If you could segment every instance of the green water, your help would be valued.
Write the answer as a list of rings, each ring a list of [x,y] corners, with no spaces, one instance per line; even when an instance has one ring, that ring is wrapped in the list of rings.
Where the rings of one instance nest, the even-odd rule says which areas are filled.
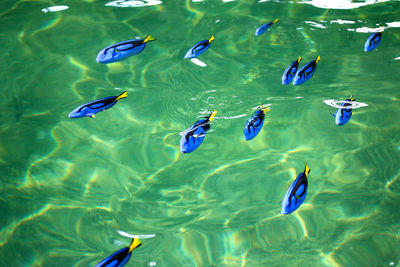
[[[128,244],[130,240],[117,234],[117,230],[140,234],[155,233],[156,238],[142,240],[143,245],[135,251],[127,266],[292,266],[400,266],[400,115],[399,102],[400,42],[400,1],[265,1],[130,1],[155,4],[141,7],[128,7],[129,2],[118,1],[125,8],[107,5],[107,1],[4,1],[0,3],[1,82],[0,122],[0,266],[91,266]],[[96,54],[107,45],[148,34],[154,36],[158,41],[149,43],[141,54],[107,66],[95,62]],[[191,154],[180,154],[179,149],[180,133],[201,117],[215,109],[219,111],[202,145]],[[280,215],[281,202],[289,185],[304,168],[306,162],[311,168],[307,199],[297,211],[289,215]],[[281,76],[285,68],[300,55],[303,64],[315,59],[318,54],[322,57],[314,77],[301,86],[281,85]],[[97,114],[96,118],[69,119],[68,114],[77,106],[95,99],[120,94],[125,89],[129,95],[107,111]],[[322,102],[327,99],[345,100],[351,95],[369,106],[357,109],[349,123],[339,128],[330,113],[336,110]],[[243,127],[253,108],[261,104],[269,104],[271,109],[260,134],[252,141],[243,141]],[[213,33],[216,39],[208,50],[198,58],[208,65],[202,68],[183,58],[187,50],[198,41],[208,39]],[[385,25],[382,41],[377,50],[363,53],[364,42],[378,25]],[[253,33],[257,27],[276,18],[281,19],[268,32],[256,38]],[[56,5],[67,5],[70,9],[46,13],[41,10]]]

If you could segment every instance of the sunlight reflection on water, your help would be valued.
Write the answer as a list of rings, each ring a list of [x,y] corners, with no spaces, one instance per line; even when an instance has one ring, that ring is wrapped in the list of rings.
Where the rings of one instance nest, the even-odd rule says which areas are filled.
[[[145,0],[141,1],[137,0],[131,1],[119,0],[115,0],[117,1],[112,1],[105,4],[105,6],[122,7],[140,7],[147,6],[158,5],[162,4],[162,1],[158,0]]]

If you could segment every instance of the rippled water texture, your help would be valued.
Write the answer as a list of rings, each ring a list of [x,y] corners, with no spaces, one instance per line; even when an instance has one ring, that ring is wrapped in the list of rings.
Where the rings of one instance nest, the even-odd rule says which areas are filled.
[[[157,234],[154,238],[142,240],[143,245],[135,251],[128,266],[399,266],[400,254],[400,127],[399,91],[400,53],[400,1],[230,1],[226,0],[168,1],[72,1],[62,2],[5,0],[0,3],[1,50],[0,149],[0,266],[91,266],[128,244],[131,240],[118,234],[117,230],[138,234]],[[95,58],[100,49],[117,42],[149,35],[156,37],[157,41],[149,43],[141,54],[113,64],[97,64]],[[214,109],[219,111],[202,145],[191,154],[179,154],[179,133]],[[304,204],[291,215],[280,215],[281,203],[287,189],[307,162],[310,167],[308,194]],[[95,118],[69,119],[68,114],[76,107],[91,100],[119,94],[124,90],[128,90],[128,98],[119,101],[113,108],[98,114]],[[281,84],[282,73],[289,64],[301,56],[301,65],[315,59],[319,54],[321,58],[313,78],[299,86]],[[254,140],[245,141],[242,134],[245,121],[261,103],[270,107],[263,129]],[[337,109],[325,104],[324,100],[344,101],[351,96],[365,105],[356,109],[349,123],[337,127],[332,114]],[[212,34],[216,37],[210,48],[195,61],[183,60],[186,50],[199,41],[208,39]],[[363,53],[364,41],[381,26],[385,26],[381,43],[375,51]],[[253,36],[257,27],[278,18],[278,22],[260,37]]]

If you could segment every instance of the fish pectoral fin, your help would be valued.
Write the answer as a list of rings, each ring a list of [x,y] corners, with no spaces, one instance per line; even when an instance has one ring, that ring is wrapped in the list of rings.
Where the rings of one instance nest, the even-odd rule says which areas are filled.
[[[330,114],[336,118],[336,115],[334,113],[330,113]]]
[[[296,198],[297,199],[299,200],[300,198],[300,196],[294,195]]]
[[[203,133],[199,134],[193,134],[194,139],[195,138],[203,137],[206,135]]]

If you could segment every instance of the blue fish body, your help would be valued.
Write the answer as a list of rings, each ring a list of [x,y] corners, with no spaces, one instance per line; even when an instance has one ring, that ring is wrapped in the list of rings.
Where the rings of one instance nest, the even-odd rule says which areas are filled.
[[[335,123],[340,126],[341,126],[347,123],[350,119],[353,113],[352,109],[350,108],[338,108],[335,114],[331,114],[335,117]],[[351,104],[349,103],[341,103],[340,106],[343,107],[351,106]],[[344,100],[350,102],[356,100],[352,97],[348,98],[350,99]]]
[[[96,61],[99,63],[104,63],[104,64],[116,62],[124,59],[131,56],[139,54],[145,47],[147,42],[156,40],[149,35],[145,39],[137,40],[129,40],[121,42],[108,46],[100,51],[97,56]]]
[[[110,108],[116,104],[118,100],[122,99],[127,97],[127,93],[126,91],[124,92],[118,96],[113,96],[100,99],[89,102],[79,106],[72,111],[68,116],[70,117],[68,118],[74,118],[89,117],[94,118],[96,113],[103,111]]]
[[[273,21],[265,24],[257,28],[255,32],[255,36],[258,36],[262,34],[267,30],[275,23],[280,20],[277,19]]]
[[[265,111],[262,109],[256,111],[253,116],[249,118],[246,122],[245,127],[243,131],[245,140],[250,140],[257,136],[258,134],[261,130],[263,126],[265,117]]]
[[[197,149],[200,146],[204,139],[207,131],[210,129],[210,121],[212,121],[216,113],[216,111],[214,111],[209,117],[205,119],[199,120],[186,130],[184,131],[180,140],[180,152],[183,153],[190,153]]]
[[[95,267],[122,267],[128,262],[131,257],[132,251],[138,247],[141,246],[141,242],[138,238],[134,238],[131,243],[129,247],[126,247],[119,250],[100,262],[95,265]]]
[[[293,81],[293,85],[299,85],[310,79],[314,74],[316,70],[317,66],[317,64],[319,61],[320,60],[320,56],[318,56],[317,59],[314,60],[306,64],[298,70],[295,76]]]
[[[291,64],[291,65],[287,67],[282,76],[282,84],[289,84],[293,79],[298,69],[299,63],[301,59],[301,57],[300,57],[295,61]]]
[[[196,44],[191,48],[188,50],[184,57],[185,59],[190,58],[194,58],[198,56],[204,52],[209,48],[211,43],[214,39],[214,36],[211,36],[209,40],[205,40],[201,41]]]
[[[131,256],[132,252],[129,253],[128,251],[128,247],[126,247],[114,253],[113,254],[97,264],[96,265],[95,267],[121,267],[125,265],[129,260]]]
[[[364,50],[365,52],[369,52],[369,51],[373,50],[379,45],[382,38],[382,32],[376,32],[371,35],[370,36],[366,41],[364,46]]]
[[[310,170],[306,164],[305,170],[303,172],[299,174],[295,180],[288,189],[282,202],[282,205],[281,214],[289,214],[298,209],[300,206],[304,201],[306,197],[308,185],[308,175],[310,171]]]

